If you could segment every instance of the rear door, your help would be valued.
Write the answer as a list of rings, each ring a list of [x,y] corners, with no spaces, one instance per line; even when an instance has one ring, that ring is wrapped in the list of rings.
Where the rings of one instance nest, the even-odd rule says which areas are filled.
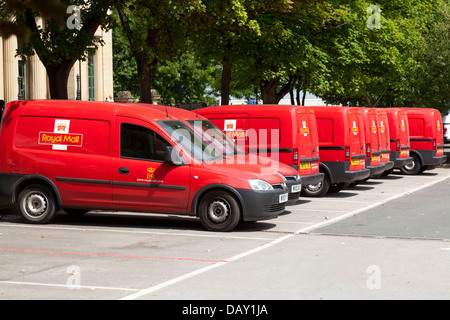
[[[398,135],[397,136],[400,141],[400,158],[409,158],[410,141],[409,124],[408,120],[407,113],[403,111],[399,111],[397,117],[398,117],[397,128]]]
[[[166,146],[170,145],[159,128],[150,124],[136,119],[117,117],[116,132],[115,157],[113,167],[113,204],[116,209],[132,209],[146,211],[183,213],[187,211],[190,183],[189,165],[177,166],[164,163]]]
[[[434,136],[436,140],[436,147],[437,149],[436,156],[439,157],[443,156],[444,152],[443,128],[443,123],[441,114],[437,111],[436,111],[434,115],[435,125],[435,132]]]
[[[378,126],[379,132],[379,139],[381,155],[381,162],[385,162],[389,161],[390,157],[390,135],[389,131],[388,118],[385,112],[378,114],[377,119]]]
[[[365,146],[364,130],[362,116],[356,111],[349,111],[348,116],[348,121],[349,125],[348,140],[350,148],[350,160],[351,158],[350,167],[350,171],[360,170],[365,168]]]
[[[317,173],[319,169],[318,160],[319,155],[318,148],[318,138],[317,125],[314,113],[310,113],[308,109],[302,110],[297,109],[297,133],[295,146],[298,148],[299,170],[301,175],[308,175]]]
[[[380,145],[378,127],[378,121],[376,112],[370,112],[368,115],[368,127],[366,131],[365,131],[367,134],[365,138],[366,138],[366,144],[370,144],[371,152],[371,161],[372,165],[374,165],[379,164],[380,160]]]

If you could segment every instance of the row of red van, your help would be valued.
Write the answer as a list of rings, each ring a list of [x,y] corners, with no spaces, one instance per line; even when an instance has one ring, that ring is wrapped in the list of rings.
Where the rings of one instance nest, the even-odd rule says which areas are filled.
[[[44,100],[40,101],[21,101],[8,103],[0,124],[0,201],[14,206],[27,223],[50,223],[59,211],[79,215],[92,210],[129,211],[196,216],[205,228],[212,231],[231,231],[242,221],[256,221],[277,218],[289,202],[296,202],[302,190],[311,195],[321,194],[315,189],[340,188],[342,183],[358,181],[383,173],[395,166],[411,165],[409,127],[403,111],[396,112],[397,122],[388,118],[390,113],[359,108],[310,108],[271,106],[206,108],[193,112],[162,106],[131,104]],[[366,145],[365,118],[375,123],[380,132],[389,130],[390,135],[379,137],[378,143],[368,139]],[[418,139],[426,147],[432,138],[433,150],[428,157],[443,160],[440,137]]]
[[[396,167],[406,174],[417,174],[434,168],[445,161],[444,150],[442,117],[438,110],[419,108],[402,109],[398,108],[379,109],[340,107],[309,107],[266,105],[226,106],[201,109],[197,112],[209,119],[222,129],[249,153],[256,153],[262,156],[274,158],[295,168],[299,172],[303,186],[303,196],[322,196],[329,192],[338,192],[350,184],[363,180],[389,174]]]

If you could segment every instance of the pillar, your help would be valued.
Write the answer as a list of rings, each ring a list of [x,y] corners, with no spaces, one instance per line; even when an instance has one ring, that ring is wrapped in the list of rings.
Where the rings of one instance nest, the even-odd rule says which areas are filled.
[[[3,57],[4,65],[3,69],[4,91],[5,103],[8,103],[12,101],[16,101],[18,99],[19,89],[18,81],[19,73],[19,68],[18,64],[19,58],[15,56],[18,45],[17,37],[14,34],[7,39],[3,39]]]

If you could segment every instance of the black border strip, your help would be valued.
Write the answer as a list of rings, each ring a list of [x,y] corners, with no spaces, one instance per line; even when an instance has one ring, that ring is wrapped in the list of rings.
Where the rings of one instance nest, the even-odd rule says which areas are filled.
[[[187,187],[183,186],[174,186],[170,185],[152,184],[138,183],[128,182],[119,182],[115,181],[114,180],[113,185],[120,186],[130,186],[134,187],[151,188],[169,189],[174,190],[187,190]]]
[[[107,184],[111,184],[111,181],[101,180],[88,179],[74,178],[57,177],[55,178],[57,181],[68,182],[87,183],[98,184],[102,184],[106,185]]]

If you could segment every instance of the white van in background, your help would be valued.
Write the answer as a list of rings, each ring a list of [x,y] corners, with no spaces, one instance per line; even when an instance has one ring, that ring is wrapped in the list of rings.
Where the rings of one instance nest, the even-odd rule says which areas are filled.
[[[443,117],[444,129],[444,143],[446,144],[450,143],[450,111],[448,115]]]

